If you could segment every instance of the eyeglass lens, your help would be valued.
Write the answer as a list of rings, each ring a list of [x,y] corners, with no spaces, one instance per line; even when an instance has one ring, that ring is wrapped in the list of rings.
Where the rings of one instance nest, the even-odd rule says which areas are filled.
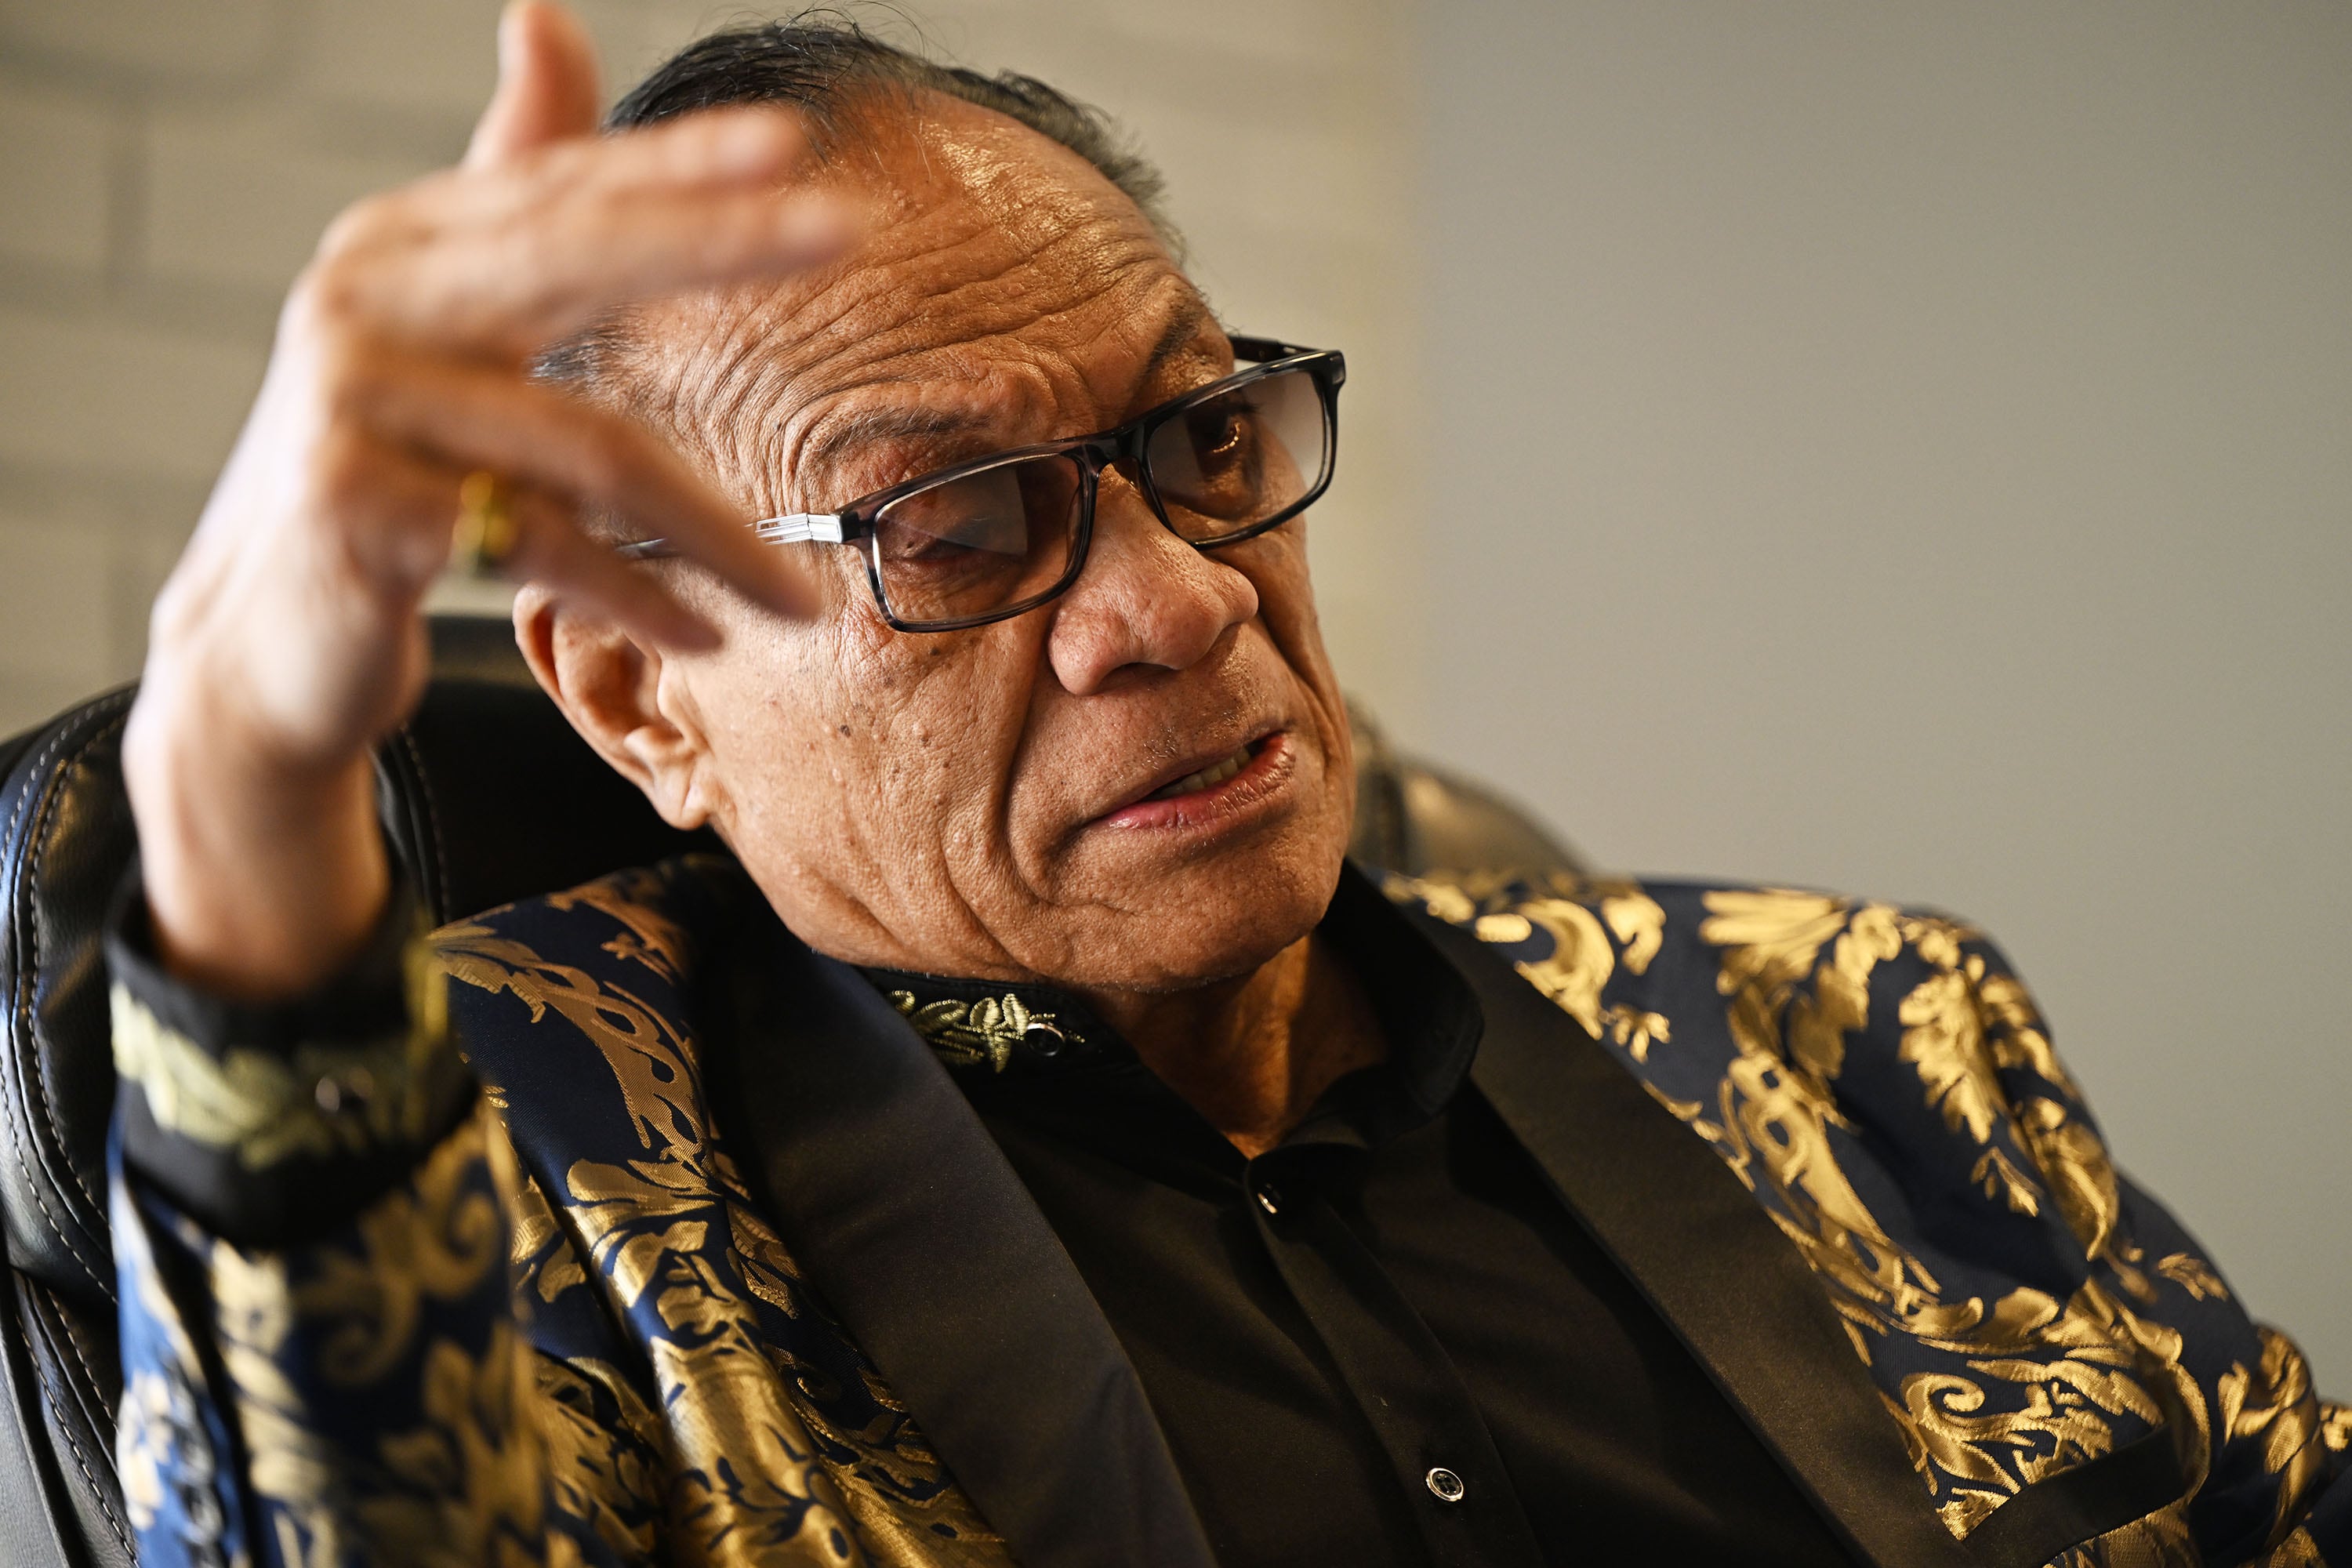
[[[926,488],[890,503],[876,516],[872,550],[887,607],[899,623],[916,626],[985,617],[1044,596],[1061,584],[1074,556],[1083,519],[1086,476],[1075,455],[1019,459]],[[1145,477],[1170,527],[1190,542],[1202,543],[1254,528],[1297,504],[1322,480],[1330,446],[1322,394],[1311,374],[1289,370],[1257,379],[1204,402],[1173,411],[1147,434],[1143,458]]]
[[[1312,376],[1301,370],[1269,375],[1177,412],[1151,432],[1145,448],[1144,465],[1171,527],[1181,536],[1195,542],[1251,528],[1297,502],[1322,478],[1327,432],[1321,394]]]
[[[928,488],[889,504],[877,517],[872,552],[888,610],[902,623],[917,626],[983,616],[1045,593],[1058,583],[1072,558],[1082,518],[1084,468],[1074,455],[1018,460]]]

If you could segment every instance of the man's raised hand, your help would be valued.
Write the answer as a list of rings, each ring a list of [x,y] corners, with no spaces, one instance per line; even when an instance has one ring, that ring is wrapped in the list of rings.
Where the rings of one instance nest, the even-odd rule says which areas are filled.
[[[249,997],[289,994],[325,977],[353,952],[383,908],[390,875],[374,817],[369,750],[415,708],[427,673],[421,602],[447,558],[466,476],[488,470],[509,487],[518,532],[505,569],[604,613],[651,643],[696,648],[717,635],[700,616],[581,529],[583,513],[615,512],[671,541],[754,600],[782,614],[806,613],[814,595],[784,553],[759,545],[738,510],[645,427],[531,378],[538,353],[632,300],[780,275],[831,258],[845,246],[851,222],[837,198],[792,184],[810,155],[798,122],[780,111],[725,110],[600,139],[593,55],[575,21],[546,0],[517,0],[500,23],[500,83],[461,166],[359,203],[335,222],[289,297],[261,394],[185,553],[156,602],[145,679],[125,738],[124,759],[156,941],[166,960],[194,980]]]

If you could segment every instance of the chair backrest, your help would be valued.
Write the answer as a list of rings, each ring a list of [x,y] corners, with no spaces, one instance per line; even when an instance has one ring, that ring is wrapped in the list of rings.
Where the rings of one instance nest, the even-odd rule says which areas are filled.
[[[118,763],[131,690],[94,698],[40,730],[0,742],[0,1111],[8,1148],[0,1157],[0,1226],[7,1264],[0,1284],[0,1563],[31,1568],[130,1564],[133,1555],[112,1456],[119,1375],[113,1272],[105,1206],[105,1142],[114,1090],[100,928],[136,848]],[[605,767],[523,673],[502,626],[447,620],[434,626],[436,675],[416,716],[379,752],[379,797],[389,844],[436,920],[451,918],[716,842],[664,825],[635,788]],[[1360,713],[1358,858],[1406,870],[1501,866],[1574,869],[1574,858],[1533,822],[1486,792],[1397,758]]]

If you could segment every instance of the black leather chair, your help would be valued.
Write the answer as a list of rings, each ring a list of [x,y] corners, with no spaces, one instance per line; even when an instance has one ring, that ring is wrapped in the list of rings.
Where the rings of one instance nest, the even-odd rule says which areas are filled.
[[[37,731],[0,742],[0,995],[7,1007],[0,1058],[0,1110],[7,1138],[0,1173],[6,1269],[0,1286],[0,1564],[11,1568],[111,1568],[134,1557],[112,1455],[119,1375],[114,1287],[105,1201],[105,1142],[114,1089],[99,925],[136,845],[119,776],[119,742],[131,691],[100,696]],[[434,624],[436,678],[419,711],[378,756],[379,795],[389,841],[434,915],[443,920],[713,842],[665,826],[634,789],[603,765],[528,679],[503,622],[448,618]],[[1358,858],[1403,870],[1501,867],[1573,870],[1575,858],[1540,827],[1488,792],[1395,755],[1360,713]]]

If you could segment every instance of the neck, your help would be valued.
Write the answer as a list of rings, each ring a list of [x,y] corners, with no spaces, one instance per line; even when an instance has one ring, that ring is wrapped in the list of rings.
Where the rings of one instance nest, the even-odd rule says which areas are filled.
[[[1246,976],[1171,994],[1089,990],[1085,997],[1099,1015],[1121,1031],[1148,1068],[1200,1112],[1245,1155],[1254,1157],[1278,1143],[1331,1084],[1346,1073],[1384,1059],[1388,1047],[1359,980],[1323,939],[1309,933]]]

